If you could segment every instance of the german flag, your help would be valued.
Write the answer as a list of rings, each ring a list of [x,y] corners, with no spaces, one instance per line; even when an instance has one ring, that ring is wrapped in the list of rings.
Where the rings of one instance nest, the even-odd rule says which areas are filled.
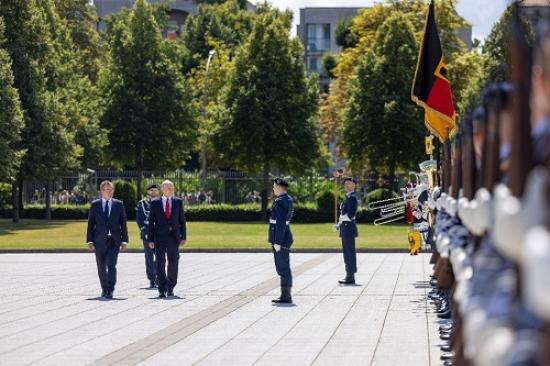
[[[443,142],[449,138],[455,132],[456,126],[455,118],[456,116],[449,79],[446,78],[446,70],[439,36],[435,19],[434,5],[432,0],[429,6],[427,18],[412,90],[412,100],[425,110],[425,121],[427,128]]]

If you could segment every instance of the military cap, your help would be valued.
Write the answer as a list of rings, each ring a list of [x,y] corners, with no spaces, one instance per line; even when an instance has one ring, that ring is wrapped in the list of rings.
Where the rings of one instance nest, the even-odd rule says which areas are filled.
[[[345,177],[343,180],[343,183],[347,182],[345,181],[350,181],[354,183],[354,184],[358,184],[357,183],[356,179],[350,176],[347,176],[349,177]]]
[[[283,178],[275,178],[273,183],[279,186],[288,187],[289,185],[287,181]]]
[[[146,190],[157,189],[159,189],[159,186],[157,184],[153,183],[154,184],[150,184],[148,185]]]

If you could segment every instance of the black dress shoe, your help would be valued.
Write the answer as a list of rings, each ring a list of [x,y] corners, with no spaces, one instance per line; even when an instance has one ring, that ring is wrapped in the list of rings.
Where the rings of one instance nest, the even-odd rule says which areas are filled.
[[[355,281],[354,274],[347,274],[345,278],[345,279],[337,281],[340,283],[338,284],[349,285],[354,285],[355,283]]]
[[[107,294],[107,291],[106,290],[102,290],[101,295],[102,298],[106,298]]]
[[[167,294],[167,296],[173,297],[174,295],[173,289],[168,289]]]
[[[281,287],[281,294],[279,298],[275,299],[272,300],[272,303],[277,304],[290,304],[292,303],[291,292],[291,288],[289,287]]]
[[[150,281],[150,285],[149,288],[154,289],[152,288],[156,288],[156,286],[155,281]]]
[[[450,319],[451,317],[451,312],[450,310],[444,313],[437,313],[438,318],[443,319]]]
[[[447,352],[443,353],[440,357],[440,359],[444,361],[447,360],[453,359],[455,357],[455,353],[451,351],[452,352]]]
[[[111,290],[107,291],[106,296],[107,299],[112,299],[113,297],[113,292],[114,291]]]
[[[159,291],[159,296],[157,297],[161,298],[165,298],[166,296],[166,295],[164,291]]]

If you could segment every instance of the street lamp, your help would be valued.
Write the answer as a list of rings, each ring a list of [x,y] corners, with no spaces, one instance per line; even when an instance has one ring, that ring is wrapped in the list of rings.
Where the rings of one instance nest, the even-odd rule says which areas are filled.
[[[205,74],[205,82],[202,99],[202,118],[204,123],[206,120],[207,95],[208,85],[208,75],[210,63],[213,57],[216,53],[216,50],[210,50],[209,53],[206,65]],[[200,157],[201,163],[201,189],[205,188],[206,179],[207,159],[207,143],[208,129],[205,132],[205,138],[202,145]]]

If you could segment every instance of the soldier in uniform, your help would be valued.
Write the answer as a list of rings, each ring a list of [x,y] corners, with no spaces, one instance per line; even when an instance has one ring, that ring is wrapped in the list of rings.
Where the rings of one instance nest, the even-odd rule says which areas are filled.
[[[292,276],[290,266],[290,248],[293,242],[293,237],[289,226],[293,213],[293,203],[292,199],[287,193],[287,189],[288,185],[287,181],[281,178],[275,178],[273,186],[273,192],[277,198],[273,202],[269,224],[268,242],[272,245],[272,249],[277,273],[281,279],[281,296],[271,301],[276,304],[285,304],[292,303],[291,293],[292,281]]]
[[[346,196],[340,207],[340,216],[338,226],[342,243],[343,253],[346,272],[346,276],[344,280],[339,280],[339,284],[350,285],[355,284],[355,274],[357,271],[355,239],[358,235],[358,232],[356,222],[356,215],[358,203],[355,192],[356,180],[352,177],[346,177],[344,180],[344,188],[346,192]]]
[[[159,188],[157,184],[150,184],[147,188],[147,197],[138,202],[137,209],[137,224],[140,231],[140,236],[143,242],[146,271],[147,277],[150,283],[150,288],[156,288],[156,276],[155,263],[154,250],[150,248],[149,249],[147,233],[148,234],[149,219],[151,203],[154,199],[158,198]]]

